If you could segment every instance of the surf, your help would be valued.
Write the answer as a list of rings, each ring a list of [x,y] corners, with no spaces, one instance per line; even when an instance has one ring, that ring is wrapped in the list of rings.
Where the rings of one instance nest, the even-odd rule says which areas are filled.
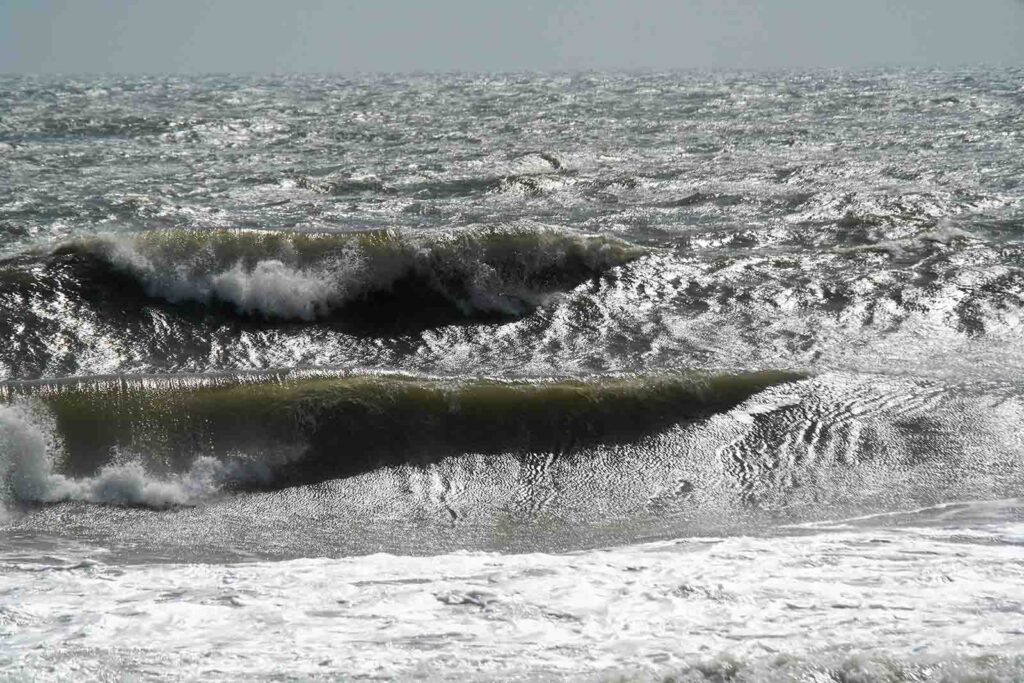
[[[680,423],[696,421],[730,409],[766,388],[802,378],[800,374],[780,371],[723,374],[685,373],[663,375],[526,380],[430,377],[398,374],[285,371],[214,376],[118,377],[7,383],[0,386],[5,474],[9,494],[18,499],[48,502],[67,500],[164,505],[188,503],[219,489],[278,488],[350,476],[394,465],[424,465],[461,454],[524,455],[545,452],[556,456],[577,453],[597,444],[631,443]]]
[[[643,256],[647,250],[615,237],[581,234],[551,226],[523,224],[498,227],[483,226],[426,233],[396,230],[327,233],[236,229],[204,230],[175,229],[103,234],[68,241],[51,250],[50,257],[99,261],[90,277],[104,278],[104,269],[136,281],[150,297],[173,303],[192,302],[204,305],[221,305],[238,314],[266,319],[312,321],[391,296],[415,309],[429,296],[465,316],[481,314],[520,316],[541,304],[549,294],[569,288]]]

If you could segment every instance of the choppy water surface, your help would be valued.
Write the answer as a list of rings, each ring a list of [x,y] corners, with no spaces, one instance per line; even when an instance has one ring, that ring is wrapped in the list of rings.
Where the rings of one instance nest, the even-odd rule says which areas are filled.
[[[261,677],[675,677],[681,680],[1017,680],[1024,675],[1024,517],[1020,503],[1024,464],[1024,71],[1003,70],[536,76],[0,78],[0,340],[0,666],[8,677],[131,676]]]

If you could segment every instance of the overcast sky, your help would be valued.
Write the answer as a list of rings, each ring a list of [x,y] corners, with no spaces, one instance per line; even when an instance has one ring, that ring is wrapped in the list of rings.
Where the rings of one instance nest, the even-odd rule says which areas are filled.
[[[884,65],[949,66],[968,64],[1024,65],[1024,0],[365,0],[0,0],[0,72],[337,72],[720,68],[855,67]]]

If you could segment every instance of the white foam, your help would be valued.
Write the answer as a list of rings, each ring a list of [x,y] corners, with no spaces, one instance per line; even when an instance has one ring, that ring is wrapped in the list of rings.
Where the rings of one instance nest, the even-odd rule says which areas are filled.
[[[239,261],[228,267],[204,271],[196,266],[204,255],[197,255],[197,261],[173,264],[156,262],[128,235],[104,235],[94,244],[113,265],[135,274],[149,294],[176,303],[186,301],[209,302],[216,299],[233,305],[239,312],[288,319],[312,320],[328,311],[331,305],[342,303],[351,287],[346,278],[346,266],[357,266],[343,257],[330,263],[331,268],[319,270],[296,267],[277,258],[260,260],[250,267]],[[358,273],[358,268],[352,267],[354,274]]]
[[[258,465],[237,460],[223,461],[208,457],[197,458],[186,472],[162,478],[151,475],[138,460],[108,465],[92,477],[74,478],[54,472],[54,455],[60,452],[44,414],[23,405],[0,406],[0,511],[0,520],[11,514],[3,508],[2,502],[50,502],[73,501],[154,507],[164,507],[195,504],[217,493],[225,483],[235,481],[250,481],[267,477]]]
[[[281,318],[311,320],[326,311],[332,302],[340,298],[338,289],[329,276],[290,267],[277,260],[260,261],[253,269],[246,269],[240,264],[210,279],[210,289],[217,298],[232,304],[241,312],[262,314]]]
[[[376,555],[349,558],[237,563],[104,565],[90,548],[42,563],[0,553],[0,629],[7,638],[0,655],[14,677],[38,680],[186,677],[217,680],[376,678],[395,680],[718,680],[757,681],[1020,680],[1024,667],[1024,639],[1019,610],[1022,575],[1019,547],[1002,542],[1000,529],[986,525],[965,541],[960,527],[921,531],[911,528],[744,538],[700,538],[558,554],[509,555],[465,553],[428,557]]]

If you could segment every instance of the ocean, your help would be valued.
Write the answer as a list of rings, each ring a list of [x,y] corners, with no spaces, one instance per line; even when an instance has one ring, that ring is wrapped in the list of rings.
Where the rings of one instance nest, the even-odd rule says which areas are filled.
[[[1024,69],[334,76],[0,76],[0,680],[164,680],[1021,681],[1024,671]]]

